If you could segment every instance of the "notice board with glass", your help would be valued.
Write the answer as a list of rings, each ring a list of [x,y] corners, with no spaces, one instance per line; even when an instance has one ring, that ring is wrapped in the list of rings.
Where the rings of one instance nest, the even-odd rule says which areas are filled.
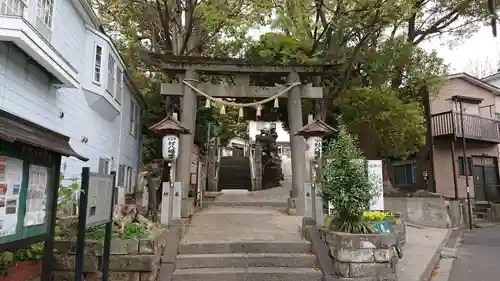
[[[39,148],[17,142],[11,143],[0,139],[0,246],[25,239],[31,243],[47,239],[49,220],[52,215],[50,206],[58,202],[52,202],[58,177],[54,174],[59,170],[55,168],[60,162],[60,155],[56,153]]]

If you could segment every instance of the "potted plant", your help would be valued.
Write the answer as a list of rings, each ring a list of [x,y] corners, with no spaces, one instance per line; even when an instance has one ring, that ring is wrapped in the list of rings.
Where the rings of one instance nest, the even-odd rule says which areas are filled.
[[[356,141],[347,131],[345,127],[341,125],[336,138],[328,143],[325,153],[325,161],[321,176],[322,182],[321,196],[333,205],[333,210],[325,222],[325,228],[320,230],[323,240],[328,246],[330,257],[334,266],[334,275],[342,278],[368,280],[397,280],[397,236],[389,231],[382,231],[381,225],[386,225],[379,222],[391,219],[390,213],[378,212],[366,212],[374,195],[374,188],[368,179],[365,157],[357,146]],[[373,226],[378,224],[378,229]]]
[[[363,215],[374,195],[374,189],[368,178],[365,168],[365,159],[362,153],[357,146],[354,138],[348,134],[344,126],[341,126],[336,138],[328,143],[325,153],[325,163],[322,172],[322,197],[333,205],[333,211],[326,226],[330,229],[351,233],[369,233],[370,231],[363,217]]]

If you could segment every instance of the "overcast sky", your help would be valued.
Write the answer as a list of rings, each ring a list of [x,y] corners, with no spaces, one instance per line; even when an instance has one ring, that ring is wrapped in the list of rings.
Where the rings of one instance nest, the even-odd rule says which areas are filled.
[[[498,67],[498,63],[500,60],[499,52],[500,42],[499,37],[494,38],[491,31],[491,27],[485,27],[472,37],[456,44],[452,49],[439,40],[434,40],[425,44],[425,48],[430,50],[435,49],[441,57],[443,57],[446,63],[450,65],[450,72],[468,72],[472,74],[479,74],[478,71],[483,72],[494,72]],[[485,73],[480,73],[484,75]]]

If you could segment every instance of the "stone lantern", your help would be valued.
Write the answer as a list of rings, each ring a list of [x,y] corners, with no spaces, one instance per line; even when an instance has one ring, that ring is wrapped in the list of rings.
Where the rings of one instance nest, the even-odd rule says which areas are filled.
[[[333,135],[336,129],[334,129],[323,121],[319,120],[314,120],[300,129],[295,135],[302,136],[306,139],[306,157],[309,161],[310,183],[306,183],[304,187],[305,212],[304,217],[304,224],[313,224],[320,225],[324,222],[323,201],[319,194],[321,186],[316,181],[316,176],[318,172],[318,167],[321,162],[322,152],[322,142],[323,138]],[[306,222],[309,218],[310,222]]]
[[[179,136],[182,134],[190,134],[192,133],[177,120],[169,116],[159,122],[149,127],[150,130],[163,135],[162,144],[162,155],[164,162],[163,174],[170,173],[170,182],[166,182],[163,177],[162,182],[162,191],[161,214],[161,223],[167,225],[168,225],[170,220],[180,220],[181,214],[181,203],[182,187],[180,183],[173,183],[171,172],[169,168],[173,166],[173,162],[178,158],[179,152]]]

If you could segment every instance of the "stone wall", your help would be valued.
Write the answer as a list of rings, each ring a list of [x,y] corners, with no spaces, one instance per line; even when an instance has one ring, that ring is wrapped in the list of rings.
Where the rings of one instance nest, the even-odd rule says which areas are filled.
[[[161,258],[167,242],[168,230],[160,230],[154,233],[150,239],[132,240],[127,240],[113,239],[111,243],[111,253],[109,267],[109,281],[156,281],[161,264]],[[75,268],[76,241],[62,240],[55,240],[55,247],[54,281],[73,281]],[[101,276],[101,267],[103,247],[101,242],[95,241],[86,241],[84,257],[84,271],[87,281],[99,281]]]
[[[325,229],[320,229],[322,240],[326,243],[329,249],[330,257],[334,266],[334,273],[336,280],[343,281],[353,280],[370,281],[376,280],[379,281],[397,281],[397,268],[398,258],[393,247],[397,242],[397,235],[388,233],[378,234],[354,234],[330,231]]]
[[[451,226],[452,224],[448,211],[448,204],[445,199],[438,197],[384,197],[384,206],[387,211],[400,213],[407,222],[418,225],[430,227],[447,228]]]

